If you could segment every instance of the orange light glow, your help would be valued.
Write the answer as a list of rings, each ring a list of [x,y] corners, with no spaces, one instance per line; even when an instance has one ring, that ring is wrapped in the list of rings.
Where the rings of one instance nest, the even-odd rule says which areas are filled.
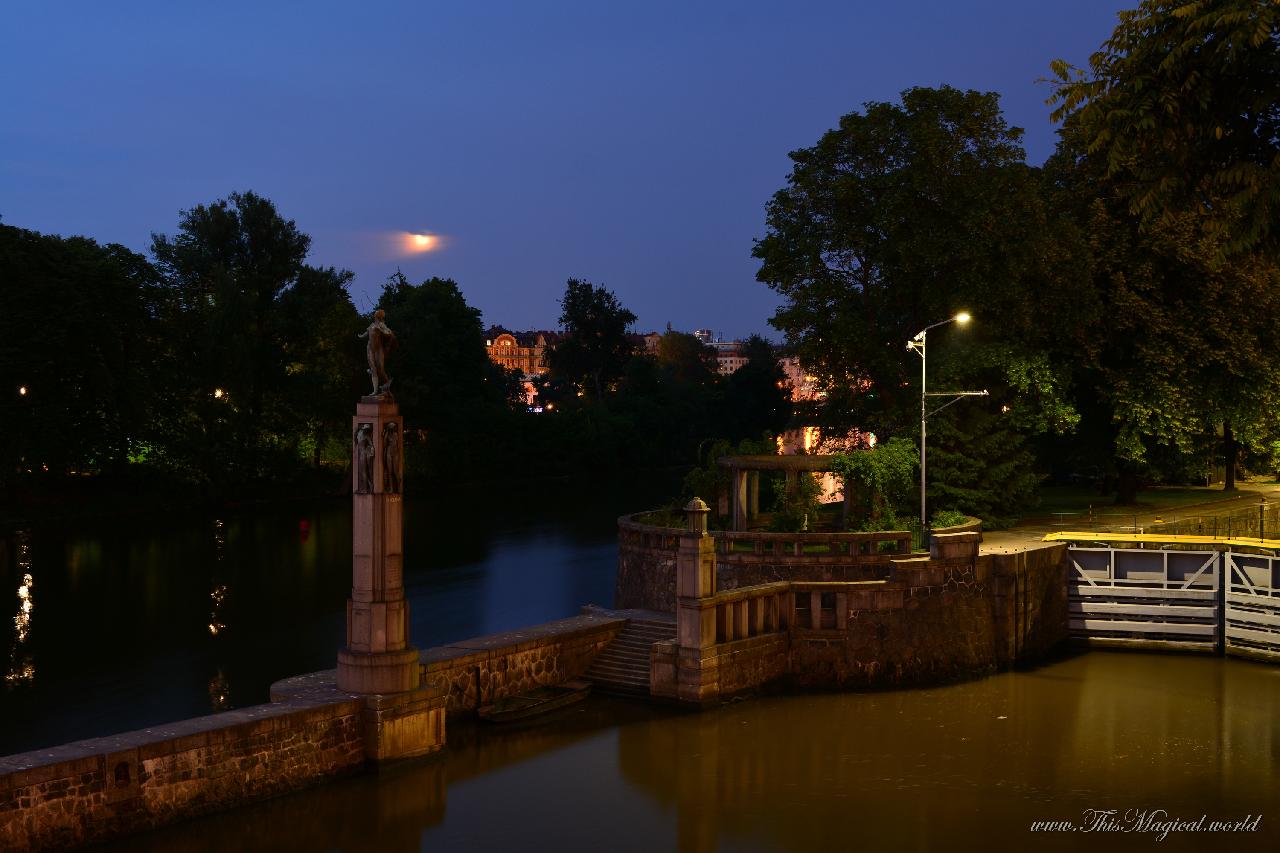
[[[436,234],[404,232],[402,236],[402,247],[404,252],[411,254],[423,253],[434,250],[440,247],[440,239]]]

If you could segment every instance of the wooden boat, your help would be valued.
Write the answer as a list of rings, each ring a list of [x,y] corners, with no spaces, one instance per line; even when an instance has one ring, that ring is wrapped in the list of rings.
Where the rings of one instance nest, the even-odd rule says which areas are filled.
[[[557,685],[540,687],[500,699],[496,703],[478,708],[480,718],[493,722],[510,722],[525,719],[559,709],[585,699],[591,688],[591,682],[576,680]]]

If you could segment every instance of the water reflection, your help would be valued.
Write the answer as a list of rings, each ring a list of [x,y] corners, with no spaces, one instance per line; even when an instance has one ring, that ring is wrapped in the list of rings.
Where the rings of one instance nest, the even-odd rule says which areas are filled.
[[[17,611],[14,617],[14,637],[8,665],[4,680],[8,685],[29,682],[35,679],[35,665],[28,653],[27,645],[30,634],[34,607],[34,580],[31,572],[30,537],[28,531],[19,531],[16,536],[16,567],[21,579],[17,591]]]
[[[211,607],[210,619],[208,629],[211,636],[218,636],[226,627],[225,623],[221,621],[221,611],[226,599],[227,589],[226,584],[217,584],[210,593]]]
[[[1273,850],[1280,841],[1280,816],[1274,813],[1280,765],[1280,668],[1210,657],[1091,653],[1030,670],[942,688],[896,692],[776,696],[691,714],[597,696],[539,724],[513,729],[451,722],[447,752],[439,759],[304,792],[267,804],[130,839],[126,849],[166,851],[253,848],[306,851],[632,850],[735,851],[919,850],[998,851],[1102,849]],[[1085,809],[1164,809],[1172,816],[1236,819],[1263,814],[1257,834],[1153,836],[1032,835],[1035,820],[1079,820]]]
[[[214,676],[210,679],[208,689],[211,709],[216,712],[226,710],[233,707],[230,696],[230,684],[223,670],[219,668]]]

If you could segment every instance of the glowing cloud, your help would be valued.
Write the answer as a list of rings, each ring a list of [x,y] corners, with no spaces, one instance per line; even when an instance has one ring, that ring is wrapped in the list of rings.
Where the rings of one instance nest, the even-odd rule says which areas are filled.
[[[415,254],[427,252],[439,248],[441,242],[439,236],[430,234],[405,232],[402,236],[401,243],[403,251],[408,254]]]

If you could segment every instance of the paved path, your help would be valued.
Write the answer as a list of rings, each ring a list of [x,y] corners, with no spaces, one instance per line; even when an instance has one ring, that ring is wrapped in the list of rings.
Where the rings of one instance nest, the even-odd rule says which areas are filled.
[[[1134,524],[1141,528],[1149,527],[1159,520],[1166,522],[1198,517],[1209,518],[1226,516],[1257,506],[1263,497],[1269,502],[1280,501],[1280,483],[1257,484],[1246,483],[1241,485],[1238,493],[1230,497],[1212,498],[1214,491],[1206,491],[1207,501],[1164,508],[1140,507],[1133,512],[1126,512],[1126,508],[1102,502],[1094,506],[1095,517],[1091,523],[1086,514],[1063,514],[1029,517],[1014,527],[1004,530],[984,531],[981,553],[1009,553],[1039,546],[1047,533],[1068,530],[1087,530],[1111,528],[1119,532],[1131,532]]]

